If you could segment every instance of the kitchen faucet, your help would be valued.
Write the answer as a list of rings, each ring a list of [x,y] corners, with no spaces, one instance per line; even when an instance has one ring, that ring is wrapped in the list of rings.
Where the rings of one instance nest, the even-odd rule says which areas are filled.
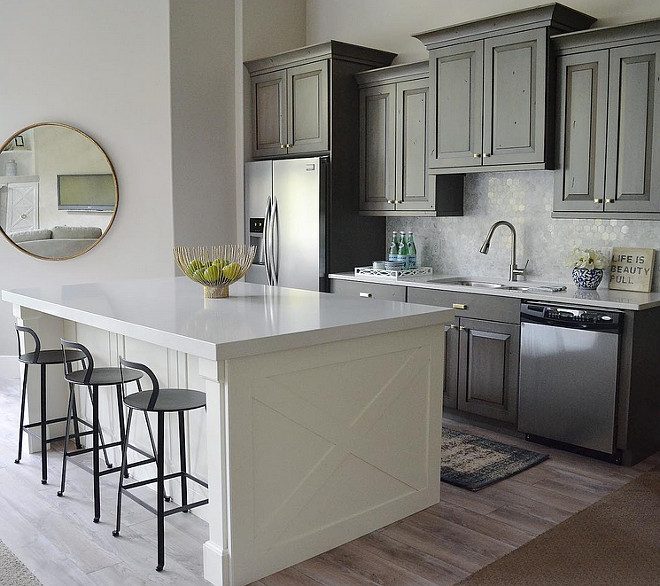
[[[510,223],[506,221],[498,221],[491,226],[484,242],[480,249],[480,253],[487,254],[489,250],[491,239],[496,228],[501,225],[506,226],[511,230],[512,235],[511,258],[509,272],[509,281],[517,281],[519,275],[525,275],[525,270],[529,261],[529,259],[523,268],[518,268],[516,264],[516,232],[514,226]]]

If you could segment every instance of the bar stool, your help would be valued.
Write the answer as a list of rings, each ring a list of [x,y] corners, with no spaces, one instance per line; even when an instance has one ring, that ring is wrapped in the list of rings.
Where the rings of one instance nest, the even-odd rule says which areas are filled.
[[[124,484],[125,474],[121,474],[118,488],[116,529],[112,532],[115,537],[119,536],[121,516],[121,499],[123,494],[157,515],[158,560],[156,571],[162,571],[164,564],[164,518],[178,512],[187,512],[191,509],[208,503],[208,499],[188,503],[187,482],[188,479],[208,489],[208,484],[186,472],[185,422],[184,412],[206,407],[205,394],[198,391],[186,389],[160,389],[156,376],[145,364],[130,362],[120,357],[120,366],[127,375],[124,379],[125,383],[131,382],[130,373],[136,370],[146,374],[151,379],[152,389],[124,396],[124,402],[128,408],[127,428],[122,451],[122,471],[127,472],[127,449],[129,445],[129,435],[133,412],[136,409],[145,413],[157,413],[157,444],[156,455],[157,477]],[[181,468],[179,472],[164,474],[164,413],[178,413],[179,448]],[[182,504],[175,508],[164,510],[164,481],[180,477],[181,484]],[[155,509],[144,501],[127,491],[156,482],[157,486],[157,508]]]
[[[122,369],[118,367],[107,367],[95,368],[91,352],[82,344],[61,339],[62,351],[65,357],[65,379],[69,384],[69,407],[67,413],[65,435],[69,434],[72,418],[79,421],[92,430],[93,440],[93,448],[80,448],[70,452],[66,443],[64,448],[61,481],[61,487],[57,494],[61,497],[65,492],[67,462],[69,458],[92,452],[93,456],[93,469],[73,459],[75,464],[93,474],[94,522],[98,524],[100,517],[100,476],[120,471],[122,468],[113,468],[105,453],[107,448],[124,445],[125,433],[122,381],[139,383],[142,373],[136,370]],[[120,434],[120,440],[108,443],[104,442],[99,422],[98,403],[98,390],[99,386],[112,386],[116,387]],[[75,413],[75,388],[78,385],[88,386],[92,407],[92,424],[78,417]],[[154,454],[150,454],[134,446],[129,446],[147,459],[141,463],[156,462],[155,445],[149,419],[147,425]],[[68,358],[72,352],[82,353],[86,362],[83,369],[74,371]],[[103,447],[108,469],[101,471],[99,464],[99,447]]]
[[[47,438],[47,425],[64,422],[67,417],[59,417],[47,420],[47,383],[46,374],[48,365],[64,364],[65,358],[62,349],[43,350],[38,336],[34,330],[28,327],[15,325],[18,341],[18,360],[25,365],[24,367],[20,413],[18,451],[15,463],[19,464],[22,456],[23,432],[36,436],[40,436],[41,446],[42,484],[47,484],[47,444],[69,437],[68,430],[66,436]],[[29,365],[40,365],[40,421],[25,425],[24,421]],[[22,352],[20,332],[32,337],[34,344],[34,352]],[[83,353],[75,351],[69,354],[67,358],[70,362],[83,361],[85,357]],[[79,445],[79,429],[76,423],[75,430],[76,445]],[[33,428],[40,427],[38,434]],[[75,402],[72,407],[75,413],[76,407]]]

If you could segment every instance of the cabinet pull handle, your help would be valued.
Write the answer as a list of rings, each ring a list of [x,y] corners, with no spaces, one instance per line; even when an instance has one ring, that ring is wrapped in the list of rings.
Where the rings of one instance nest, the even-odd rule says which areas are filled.
[[[481,158],[481,154],[479,153],[473,153],[473,158]]]
[[[450,324],[450,329],[455,329],[455,330],[459,329],[459,326],[455,324]]]
[[[397,200],[396,203],[398,204],[402,204],[403,202],[403,200]]]
[[[594,198],[594,200],[593,200],[595,204],[600,204],[604,201],[600,198]]]
[[[392,199],[388,199],[387,202],[388,204],[392,204],[392,205],[396,203],[396,201]]]
[[[483,158],[484,157],[486,158],[491,156],[491,154],[489,153],[484,152],[483,154]]]
[[[285,148],[290,148],[294,146],[293,144],[288,144],[288,142],[285,146],[287,147]]]
[[[372,298],[372,294],[367,292],[361,292],[359,293],[360,297],[365,298]]]
[[[286,145],[282,144],[281,143],[279,148],[282,149],[286,148]]]
[[[459,331],[464,332],[470,331],[467,329],[469,328],[467,328],[463,326],[459,326]]]
[[[605,201],[606,204],[611,204],[615,203],[615,200],[611,198],[606,198]]]
[[[455,303],[451,305],[453,309],[466,310],[467,308],[467,304]]]

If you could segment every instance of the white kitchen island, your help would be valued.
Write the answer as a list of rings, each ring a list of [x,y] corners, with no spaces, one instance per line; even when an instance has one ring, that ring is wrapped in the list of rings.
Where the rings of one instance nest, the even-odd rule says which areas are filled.
[[[46,347],[57,347],[61,336],[88,345],[98,365],[117,364],[118,355],[151,365],[164,386],[196,388],[207,393],[207,412],[189,414],[189,461],[192,473],[208,479],[209,506],[194,510],[209,522],[209,539],[204,545],[204,577],[215,585],[243,585],[339,545],[430,506],[439,500],[441,423],[445,324],[453,318],[453,310],[372,299],[361,300],[307,291],[238,283],[231,286],[229,299],[204,300],[201,287],[184,277],[2,291],[2,299],[13,304],[17,321],[36,329]],[[116,416],[110,393],[100,393],[103,431],[117,438]],[[166,454],[166,465],[178,466],[176,431]],[[50,410],[64,409],[64,388],[62,384],[60,405],[50,397]],[[38,415],[38,397],[29,397],[28,409],[34,403]],[[137,442],[149,446],[145,432]],[[177,500],[175,483],[170,489]]]

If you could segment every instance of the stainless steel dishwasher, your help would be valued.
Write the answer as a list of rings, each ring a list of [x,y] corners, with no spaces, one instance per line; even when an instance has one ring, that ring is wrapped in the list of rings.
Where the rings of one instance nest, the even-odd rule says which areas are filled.
[[[523,302],[521,306],[521,342],[518,429],[527,434],[528,439],[548,439],[615,456],[615,426],[619,341],[623,314],[616,312],[608,312],[589,309]]]

